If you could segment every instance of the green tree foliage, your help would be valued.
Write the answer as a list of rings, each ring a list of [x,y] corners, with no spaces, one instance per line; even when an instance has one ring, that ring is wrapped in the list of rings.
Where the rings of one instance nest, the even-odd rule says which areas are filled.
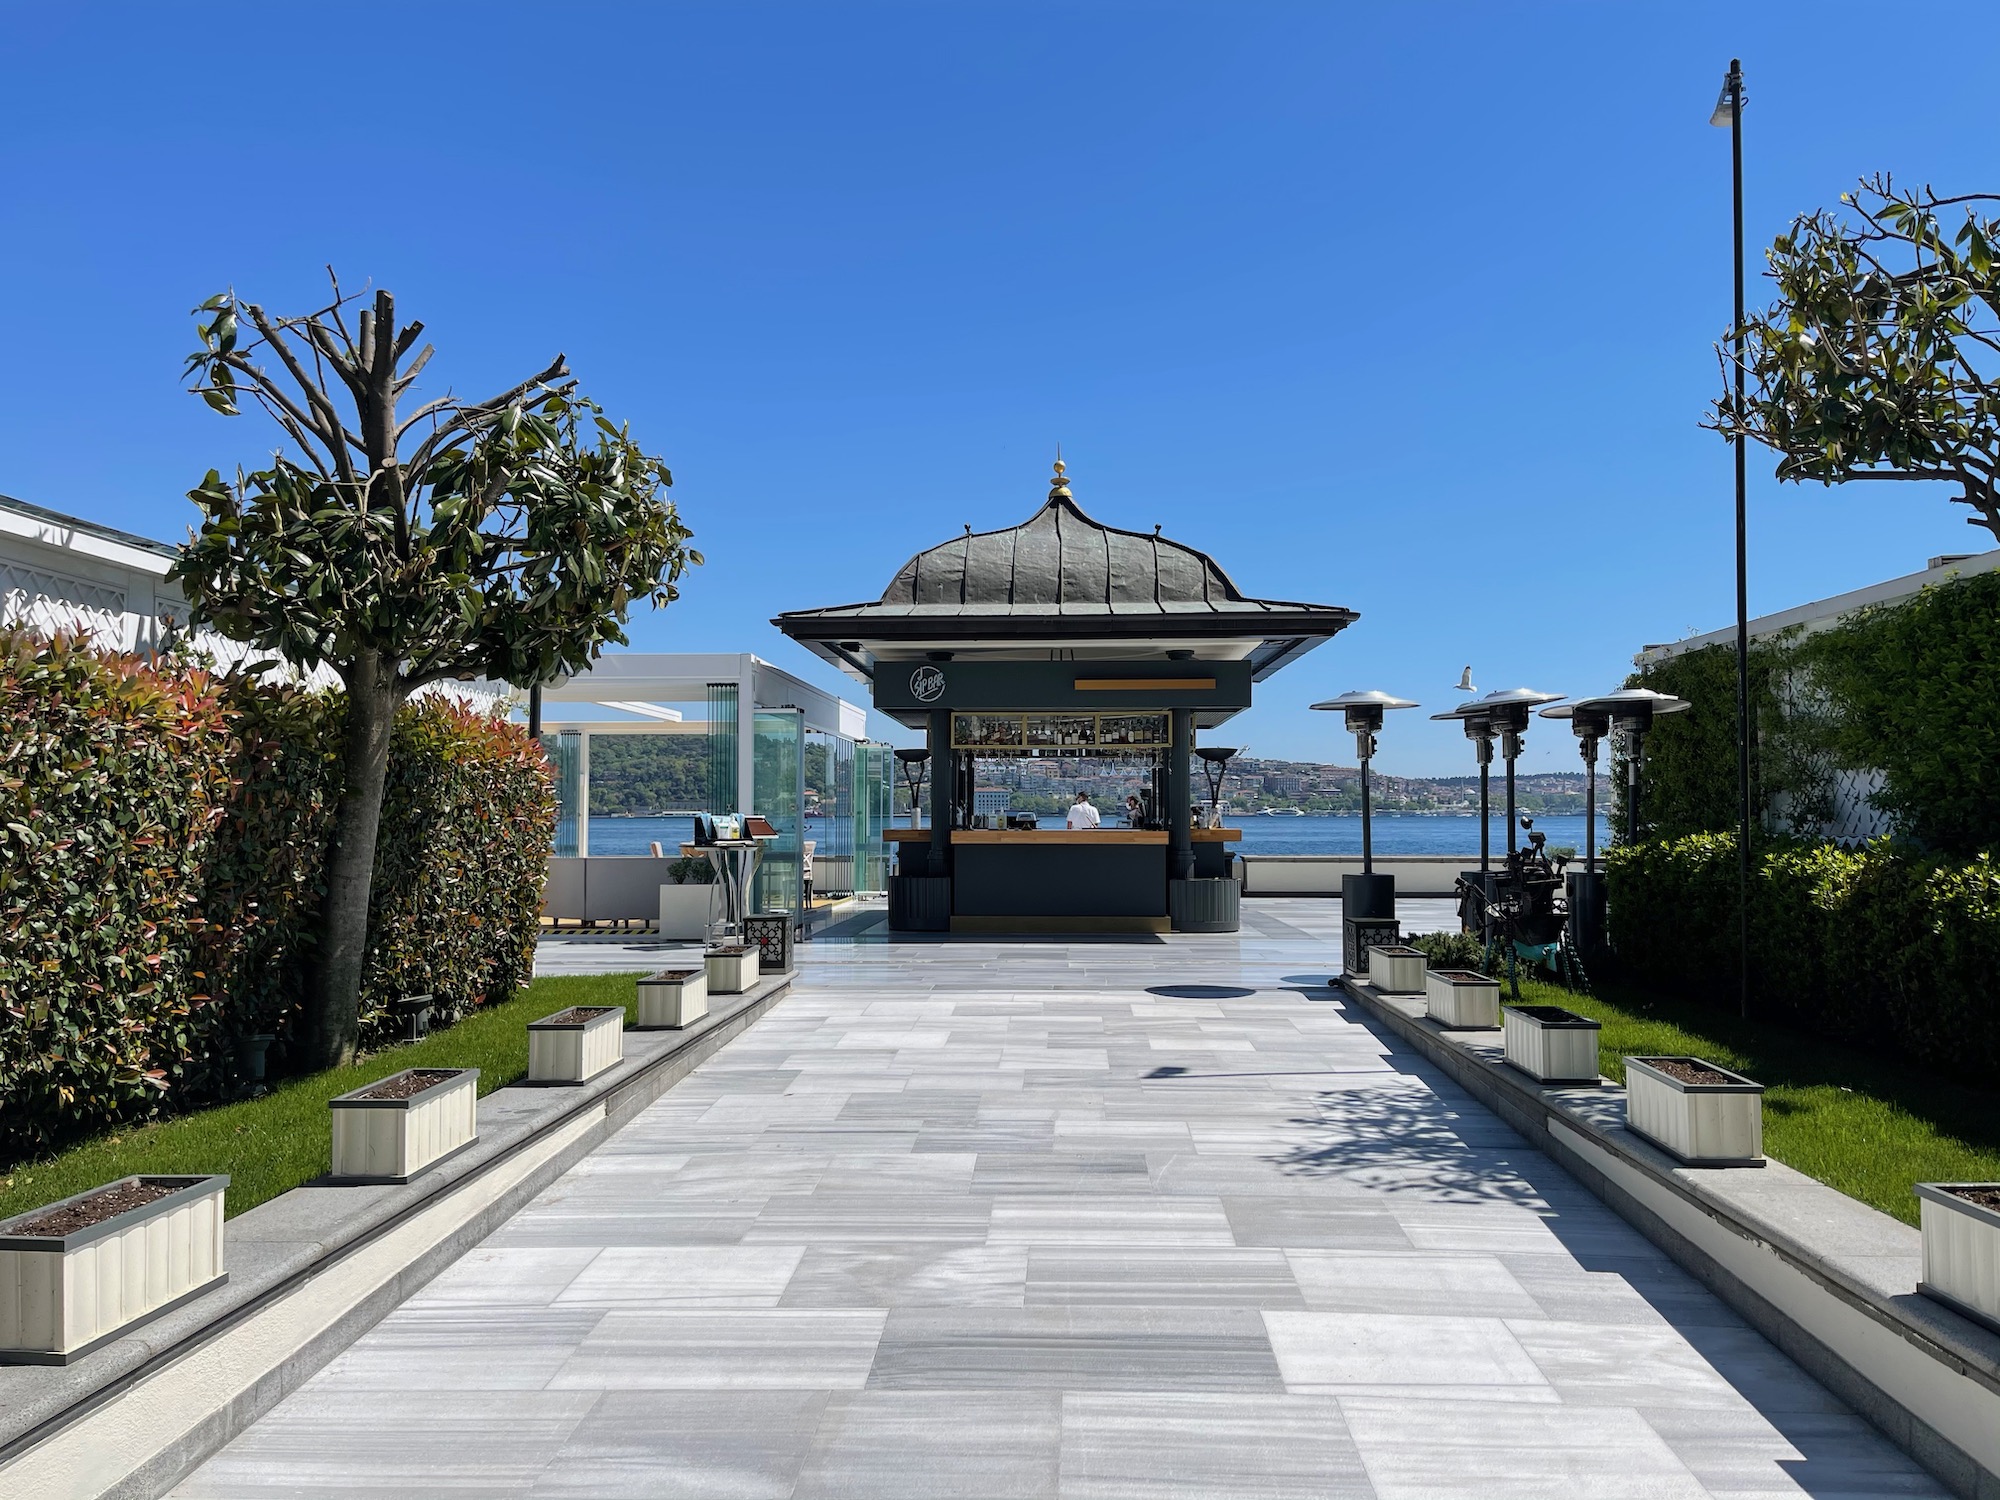
[[[1780,636],[1752,643],[1753,805],[1762,826],[1804,837],[1815,836],[1832,807],[1832,779],[1840,770],[1880,772],[1884,781],[1871,798],[1904,839],[1960,856],[2000,848],[2000,574],[1982,574],[1928,587],[1914,598],[1866,609],[1817,634]],[[1647,741],[1641,801],[1642,841],[1733,829],[1737,823],[1734,647],[1716,646],[1689,651],[1642,669],[1627,681],[1689,699],[1691,710],[1659,720]],[[1617,779],[1621,830],[1625,784],[1621,769]]]
[[[706,735],[638,734],[593,736],[590,753],[590,809],[593,814],[651,814],[668,810],[701,810],[707,808],[708,744]]]
[[[1935,849],[1961,854],[2000,848],[2000,575],[1984,574],[1926,589],[1913,600],[1869,609],[1802,643],[1798,655],[1819,700],[1836,707],[1807,728],[1830,763],[1871,768],[1884,772],[1884,784],[1872,799],[1903,835]]]
[[[248,1032],[275,1033],[274,1066],[299,1057],[303,994],[314,963],[326,842],[339,796],[344,708],[339,695],[214,676],[200,665],[102,653],[80,638],[0,631],[0,712],[10,727],[0,775],[0,1071],[0,1161],[16,1159],[112,1123],[185,1110],[225,1097],[236,1082],[235,1040]],[[530,976],[542,877],[554,829],[554,792],[545,762],[521,730],[432,696],[401,709],[395,727],[361,1006],[363,1039],[384,1040],[393,1026],[388,1000],[428,990],[441,1023],[511,993]]]
[[[190,493],[204,519],[170,574],[186,588],[196,621],[302,668],[332,668],[347,689],[341,777],[324,883],[308,1045],[322,1066],[350,1061],[360,1035],[360,992],[367,960],[367,919],[393,727],[398,707],[425,683],[480,674],[524,685],[585,668],[606,645],[625,642],[621,626],[634,602],[670,603],[684,568],[701,560],[666,493],[669,470],[578,392],[560,355],[540,372],[484,401],[463,402],[448,394],[405,411],[399,406],[432,356],[420,323],[399,324],[392,295],[378,290],[353,322],[336,282],[330,304],[300,317],[280,317],[226,293],[197,309],[200,346],[187,362],[195,393],[216,411],[235,416],[247,396],[288,440],[267,467],[226,480],[214,470]]]
[[[1625,686],[1649,688],[1688,700],[1690,709],[1658,718],[1645,740],[1641,785],[1639,836],[1642,841],[1734,828],[1739,820],[1736,657],[1733,645],[1701,647],[1645,667],[1627,679]],[[1782,647],[1753,642],[1750,679],[1753,724],[1759,729],[1752,741],[1753,812],[1761,819],[1769,815],[1773,789],[1768,744],[1781,715],[1774,684],[1784,673],[1787,658]],[[1622,840],[1627,823],[1628,774],[1622,755],[1613,752],[1613,828]]]
[[[1904,193],[1883,174],[1842,195],[1844,214],[1822,210],[1799,218],[1766,252],[1778,302],[1746,318],[1741,357],[1747,388],[1742,405],[1726,390],[1709,425],[1727,437],[1746,436],[1776,451],[1778,478],[1798,481],[1944,481],[1959,488],[1955,500],[1976,512],[1968,521],[2000,535],[2000,390],[1993,377],[2000,360],[2000,220],[1986,211],[2000,196],[1981,193],[1942,198],[1927,188]]]

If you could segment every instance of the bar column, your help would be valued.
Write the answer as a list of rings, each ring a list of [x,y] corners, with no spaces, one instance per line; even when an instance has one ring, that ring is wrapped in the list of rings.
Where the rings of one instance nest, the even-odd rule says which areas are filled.
[[[928,715],[927,741],[930,751],[931,789],[930,835],[927,874],[933,877],[945,877],[949,872],[949,842],[956,774],[950,742],[950,711],[945,709],[932,709]]]
[[[1193,710],[1186,708],[1174,708],[1172,714],[1172,743],[1169,754],[1168,799],[1169,803],[1167,827],[1169,831],[1167,872],[1169,881],[1186,881],[1194,878],[1194,858],[1190,827],[1192,795],[1191,764],[1193,729]]]

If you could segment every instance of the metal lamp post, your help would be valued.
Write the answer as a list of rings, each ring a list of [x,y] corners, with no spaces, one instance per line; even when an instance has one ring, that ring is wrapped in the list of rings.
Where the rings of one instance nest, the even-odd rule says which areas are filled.
[[[1355,734],[1360,769],[1362,798],[1362,873],[1342,875],[1343,965],[1351,975],[1367,972],[1366,950],[1371,946],[1394,945],[1401,940],[1395,912],[1394,876],[1374,874],[1372,864],[1371,762],[1376,746],[1376,732],[1381,728],[1386,710],[1417,707],[1416,703],[1377,690],[1351,691],[1336,698],[1311,705],[1315,711],[1343,711],[1346,729]]]
[[[1227,762],[1240,752],[1236,747],[1216,747],[1202,746],[1196,748],[1194,753],[1202,762],[1209,793],[1209,828],[1220,827],[1219,803]]]
[[[1750,709],[1748,680],[1746,439],[1740,429],[1734,439],[1739,828],[1738,833],[1739,913],[1739,1001],[1741,1015],[1749,1015],[1749,892],[1751,861]],[[1742,116],[1747,99],[1740,59],[1732,59],[1709,123],[1731,132],[1733,220],[1733,375],[1735,403],[1739,416],[1744,402],[1744,302]]]
[[[1434,721],[1454,720],[1461,721],[1466,738],[1472,742],[1479,771],[1479,826],[1480,862],[1477,877],[1484,892],[1490,879],[1490,775],[1493,729],[1490,717],[1475,699],[1450,711],[1431,716]]]
[[[910,827],[915,828],[920,826],[920,794],[930,753],[927,748],[899,748],[894,751],[896,759],[901,763],[910,797]]]

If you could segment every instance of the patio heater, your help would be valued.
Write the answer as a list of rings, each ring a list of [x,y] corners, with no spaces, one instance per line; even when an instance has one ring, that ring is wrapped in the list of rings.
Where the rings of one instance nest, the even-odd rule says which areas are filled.
[[[1211,829],[1220,827],[1219,803],[1227,762],[1240,752],[1235,746],[1227,748],[1202,746],[1195,749],[1195,753],[1203,763],[1203,768],[1208,787],[1209,815],[1206,825]]]
[[[1495,881],[1490,868],[1490,813],[1489,780],[1495,735],[1499,737],[1505,770],[1507,856],[1511,859],[1517,848],[1516,795],[1516,765],[1531,712],[1538,706],[1558,701],[1563,695],[1520,688],[1492,692],[1433,718],[1462,720],[1467,737],[1474,741],[1480,769],[1481,860],[1476,879],[1480,914],[1495,893]]]
[[[1374,874],[1372,864],[1371,761],[1376,748],[1376,736],[1388,710],[1418,707],[1416,703],[1377,690],[1351,691],[1336,698],[1311,705],[1315,711],[1343,711],[1346,729],[1355,735],[1362,797],[1362,873],[1342,875],[1343,966],[1350,975],[1367,972],[1366,950],[1373,946],[1396,946],[1401,940],[1396,916],[1394,876]]]

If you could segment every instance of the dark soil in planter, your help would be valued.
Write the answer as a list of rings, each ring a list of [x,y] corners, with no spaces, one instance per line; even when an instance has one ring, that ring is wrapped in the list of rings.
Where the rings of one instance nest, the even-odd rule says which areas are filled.
[[[1656,1057],[1637,1059],[1645,1064],[1686,1084],[1695,1085],[1725,1085],[1738,1083],[1737,1079],[1724,1072],[1683,1058]]]
[[[1388,947],[1379,947],[1375,950],[1388,956],[1399,957],[1424,957],[1422,950],[1400,946],[1392,946]]]
[[[661,970],[647,977],[647,982],[662,983],[686,983],[701,975],[705,971],[697,970]]]
[[[1457,970],[1431,971],[1438,977],[1453,983],[1468,984],[1498,984],[1489,976],[1471,971]]]
[[[409,1098],[458,1075],[461,1070],[449,1069],[419,1069],[383,1081],[355,1095],[359,1099],[376,1099],[393,1100]]]
[[[1977,1186],[1973,1187],[1946,1187],[1944,1191],[1963,1200],[1993,1211],[2000,1212],[2000,1187],[1988,1186]]]
[[[573,1007],[547,1017],[534,1024],[542,1026],[580,1025],[614,1010],[622,1011],[623,1007]]]
[[[1552,1024],[1574,1023],[1585,1019],[1560,1007],[1536,1005],[1518,1005],[1506,1007],[1509,1013],[1524,1015],[1541,1022]]]
[[[747,944],[739,946],[725,946],[708,949],[706,956],[713,957],[738,957],[756,950]]]
[[[16,1225],[5,1231],[12,1235],[58,1238],[109,1220],[117,1215],[154,1202],[176,1191],[176,1187],[160,1183],[133,1181],[113,1185],[38,1217]]]

